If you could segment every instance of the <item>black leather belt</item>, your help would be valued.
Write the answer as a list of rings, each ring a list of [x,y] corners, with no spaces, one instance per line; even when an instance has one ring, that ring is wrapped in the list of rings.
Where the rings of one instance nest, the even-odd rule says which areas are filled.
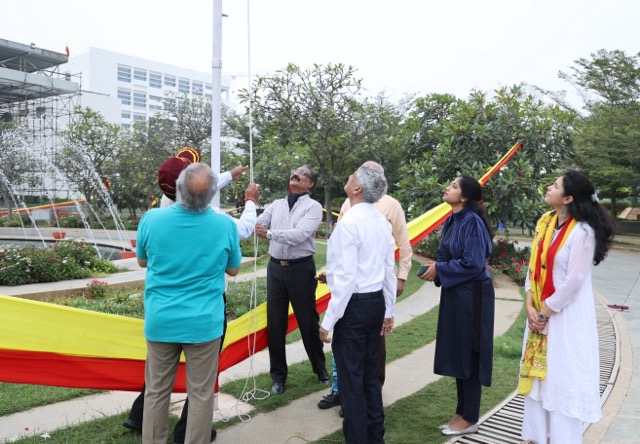
[[[353,293],[351,297],[352,302],[353,301],[371,299],[377,299],[381,297],[383,297],[383,290],[379,290],[374,292],[360,293]]]
[[[286,260],[277,259],[272,257],[271,262],[275,263],[282,266],[288,266],[297,264],[309,261],[313,259],[313,255],[296,259]]]

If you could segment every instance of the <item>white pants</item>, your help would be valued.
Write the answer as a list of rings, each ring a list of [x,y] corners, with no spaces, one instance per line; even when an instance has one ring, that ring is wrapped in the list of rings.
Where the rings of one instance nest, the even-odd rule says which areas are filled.
[[[582,444],[582,439],[583,424],[580,419],[572,418],[557,412],[549,411],[545,410],[542,406],[542,402],[534,400],[529,396],[524,396],[524,414],[522,430],[522,436],[524,440],[533,440],[538,444],[573,444]]]

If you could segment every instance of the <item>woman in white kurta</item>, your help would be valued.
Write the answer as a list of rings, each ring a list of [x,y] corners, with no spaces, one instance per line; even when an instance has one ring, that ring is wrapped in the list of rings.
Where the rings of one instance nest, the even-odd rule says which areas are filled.
[[[601,416],[599,389],[599,362],[597,330],[592,283],[592,264],[596,265],[605,258],[613,237],[613,225],[606,211],[599,205],[591,182],[581,173],[571,171],[559,178],[547,190],[544,201],[555,210],[544,214],[538,222],[532,250],[529,275],[525,286],[528,323],[526,328],[518,392],[526,396],[522,435],[526,442],[561,444],[581,443],[583,424],[597,422]]]

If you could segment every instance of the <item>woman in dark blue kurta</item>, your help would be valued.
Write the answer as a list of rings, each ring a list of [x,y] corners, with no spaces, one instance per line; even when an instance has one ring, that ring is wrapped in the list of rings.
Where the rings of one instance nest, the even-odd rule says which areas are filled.
[[[456,378],[458,401],[455,414],[447,423],[440,426],[444,435],[456,435],[477,432],[480,406],[481,385],[490,386],[492,377],[494,312],[495,294],[486,263],[492,248],[491,234],[485,211],[479,203],[481,199],[481,185],[469,175],[462,175],[452,182],[443,194],[443,200],[451,205],[453,213],[444,223],[436,261],[428,263],[429,269],[420,277],[442,287],[440,300],[434,368],[434,373]]]

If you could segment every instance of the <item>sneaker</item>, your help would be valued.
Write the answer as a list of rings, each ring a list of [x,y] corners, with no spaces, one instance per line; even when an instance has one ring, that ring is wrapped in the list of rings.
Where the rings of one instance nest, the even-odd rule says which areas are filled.
[[[320,402],[318,403],[318,407],[321,409],[328,409],[340,405],[340,397],[338,392],[331,392],[322,398]]]

